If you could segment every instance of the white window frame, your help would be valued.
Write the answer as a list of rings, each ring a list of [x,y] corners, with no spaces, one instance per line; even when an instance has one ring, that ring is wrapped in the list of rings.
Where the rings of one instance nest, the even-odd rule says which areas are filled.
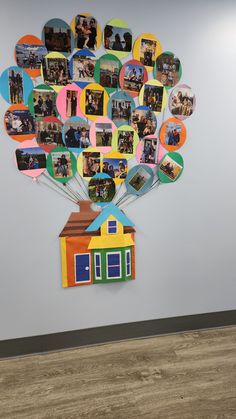
[[[126,277],[131,276],[132,272],[131,257],[132,257],[131,254],[131,249],[127,249],[125,252],[125,260],[126,272],[126,276],[128,276]],[[130,256],[130,260],[129,264],[130,272],[128,275],[127,271],[128,273],[127,266],[127,254],[131,255]]]
[[[121,252],[110,252],[106,253],[106,269],[107,279],[118,279],[122,278],[122,257]],[[108,256],[113,254],[119,254],[119,260],[120,264],[118,265],[110,265],[112,268],[112,266],[116,267],[114,266],[119,266],[120,270],[120,276],[114,277],[115,276],[110,277],[108,274]]]
[[[91,283],[91,254],[89,253],[76,253],[78,254],[74,254],[74,279],[76,284],[82,284]],[[76,278],[76,256],[80,256],[78,255],[88,255],[89,257],[89,280],[87,281],[77,281]]]
[[[117,221],[115,220],[108,220],[107,223],[107,234],[112,235],[113,234],[117,234],[118,228]],[[112,221],[116,223],[116,225],[114,226],[110,226],[110,228],[115,228],[116,229],[115,233],[110,233],[109,230],[109,222]]]
[[[94,268],[95,278],[96,280],[100,280],[102,279],[102,275],[101,274],[102,274],[101,259],[101,253],[94,253]],[[97,276],[96,272],[96,268],[98,267],[100,268],[100,276]],[[99,265],[96,264],[96,256],[99,256]]]

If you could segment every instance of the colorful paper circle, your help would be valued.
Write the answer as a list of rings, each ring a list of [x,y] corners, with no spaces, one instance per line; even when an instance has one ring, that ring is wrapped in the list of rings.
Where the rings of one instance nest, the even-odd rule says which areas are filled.
[[[103,156],[102,167],[102,173],[108,174],[111,178],[113,178],[116,185],[123,183],[127,176],[128,170],[128,164],[127,160],[123,154],[116,152],[111,152]]]
[[[143,164],[147,165],[152,168],[155,168],[158,163],[160,160],[160,145],[159,140],[156,136],[150,135],[145,137],[139,142],[137,146],[136,157],[137,162]]]
[[[49,152],[56,148],[56,147],[63,146],[62,135],[62,127],[63,125],[61,121],[57,118],[52,116],[48,116],[40,119],[36,121],[36,139],[39,146],[47,152]]]
[[[80,104],[81,110],[85,116],[89,119],[93,121],[97,119],[98,117],[105,116],[107,113],[108,94],[104,88],[98,84],[93,83],[87,85],[83,90],[80,97]]]
[[[174,151],[180,148],[185,143],[186,137],[186,128],[183,122],[177,118],[170,118],[162,124],[160,132],[160,139],[161,143],[166,150],[170,151]]]
[[[73,83],[67,85],[63,87],[62,88],[58,94],[56,100],[56,106],[59,113],[62,118],[65,119],[73,117],[78,116],[82,117],[83,115],[80,109],[80,96],[82,91],[80,87],[79,88],[77,84]]]
[[[190,86],[183,84],[176,86],[172,91],[169,97],[169,109],[172,114],[177,118],[181,120],[183,120],[191,116],[195,109],[196,105],[196,99],[194,94]]]
[[[15,152],[16,162],[17,167],[20,172],[30,177],[35,178],[39,176],[45,171],[46,167],[46,155],[43,149],[41,149],[35,141],[27,140],[21,143],[17,148]]]
[[[132,96],[134,97],[138,96],[142,87],[144,83],[146,83],[148,79],[148,75],[147,71],[145,67],[140,61],[136,60],[129,60],[128,62],[124,63],[121,69],[119,77],[120,84],[121,88]]]
[[[33,83],[30,77],[22,68],[16,66],[12,66],[4,70],[0,78],[0,92],[5,100],[12,105],[27,104],[28,100],[28,96],[33,88]]]
[[[166,90],[162,84],[158,81],[153,79],[145,83],[140,92],[139,98],[139,102],[141,106],[146,106],[151,110],[157,115],[163,111],[167,104],[167,98],[168,98]]]
[[[69,69],[71,78],[77,85],[83,89],[86,85],[91,83],[95,83],[94,73],[95,71],[96,57],[92,52],[87,49],[83,49],[74,53],[71,58],[69,64]]]
[[[118,91],[111,96],[109,100],[107,109],[108,117],[113,120],[113,121],[117,127],[121,126],[122,125],[126,125],[130,124],[132,111],[135,109],[135,103],[132,97],[127,93],[122,91]]]
[[[126,188],[128,193],[132,195],[136,195],[139,196],[144,194],[148,192],[148,191],[151,187],[153,182],[154,174],[151,168],[146,165],[142,164],[140,164],[131,168],[129,172],[125,181]]]
[[[48,53],[47,49],[42,41],[37,37],[33,35],[26,35],[19,39],[15,47],[15,57],[17,65],[22,68],[28,73],[30,77],[34,78],[40,76],[41,72],[41,64],[43,59]]]
[[[182,157],[179,153],[175,152],[170,152],[166,154],[165,154],[161,161],[159,165],[158,171],[157,173],[159,178],[162,183],[170,183],[174,182],[181,176],[184,166],[183,158]]]
[[[182,67],[179,59],[172,52],[166,51],[159,55],[156,60],[155,64],[154,73],[154,78],[155,78],[161,82],[166,89],[170,89],[174,87],[179,81],[181,77],[182,73]]]
[[[157,126],[157,120],[154,112],[149,109],[148,107],[144,106],[139,106],[133,110],[131,117],[131,125],[135,130],[138,134],[140,140],[146,136],[148,135],[152,135],[155,133]]]
[[[62,183],[66,183],[74,177],[76,173],[76,159],[74,155],[67,148],[63,147],[57,147],[52,151],[48,154],[46,166],[48,172],[52,178]]]
[[[74,34],[75,48],[82,49],[86,48],[93,51],[99,48],[101,44],[102,35],[101,32],[101,28],[97,21],[95,17],[88,13],[82,13],[77,15],[72,21],[71,24],[71,28]]]
[[[111,53],[121,59],[125,57],[131,53],[133,40],[132,37],[132,32],[129,27],[127,23],[120,19],[111,19],[106,25],[104,29],[103,35],[103,39],[104,47],[108,53]]]
[[[56,52],[51,52],[45,56],[42,62],[41,69],[41,76],[43,80],[44,84],[51,86],[56,92],[59,92],[63,86],[69,84],[69,70],[68,61],[63,54]]]
[[[105,154],[111,152],[112,150],[112,135],[114,131],[115,131],[117,127],[115,125],[112,120],[105,116],[106,117],[101,117],[96,119],[92,124],[90,128],[90,140],[93,147],[95,147],[100,151]]]
[[[34,118],[31,114],[27,105],[13,105],[8,108],[5,114],[4,119],[4,124],[8,135],[13,139],[19,142],[22,142],[26,140],[31,140],[35,137],[36,127],[36,122]]]
[[[44,26],[42,33],[42,39],[49,53],[50,52],[57,52],[67,56],[71,54],[74,48],[74,37],[70,27],[65,21],[57,18],[55,18],[48,21]]]
[[[100,173],[92,177],[89,182],[88,186],[88,190],[89,198],[98,205],[101,206],[105,206],[108,204],[107,203],[111,202],[115,195],[116,189],[115,183],[113,179],[108,175],[104,173]]]
[[[97,60],[94,73],[95,81],[105,88],[106,90],[109,94],[115,91],[119,88],[119,73],[122,65],[120,61],[115,55],[111,54],[104,54]]]
[[[82,151],[79,155],[77,161],[77,168],[78,172],[83,179],[87,181],[88,181],[94,176],[99,173],[101,173],[102,163],[102,153],[95,148],[91,147],[90,147],[85,150]]]
[[[71,151],[78,154],[86,148],[90,147],[91,145],[89,134],[90,126],[86,120],[79,117],[73,117],[66,120],[63,127],[62,133],[63,137],[63,141],[66,147]]]
[[[44,84],[41,84],[33,88],[29,95],[28,100],[28,105],[30,112],[36,119],[41,118],[47,116],[57,116],[58,113],[56,107],[56,98],[57,96],[55,91],[51,87]]]
[[[133,51],[133,58],[141,62],[146,67],[147,71],[152,71],[154,67],[157,56],[161,55],[162,49],[159,39],[154,35],[150,33],[142,33],[136,40],[134,44]]]
[[[130,159],[134,157],[136,153],[136,149],[139,141],[139,138],[137,133],[131,126],[127,125],[123,125],[121,126],[115,130],[112,136],[112,147],[113,151],[118,152],[123,155],[126,159]]]

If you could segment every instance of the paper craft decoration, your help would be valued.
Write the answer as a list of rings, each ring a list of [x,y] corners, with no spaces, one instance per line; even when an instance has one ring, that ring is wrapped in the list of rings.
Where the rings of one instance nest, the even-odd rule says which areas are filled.
[[[107,112],[108,95],[106,91],[103,87],[96,83],[92,83],[87,85],[83,90],[80,97],[80,106],[83,113],[86,117],[92,121],[96,120],[97,117],[105,116]]]
[[[186,139],[186,128],[183,122],[180,120],[176,118],[169,118],[168,120],[163,123],[160,132],[160,139],[161,143],[166,150],[171,151],[175,151],[181,147],[182,147]]]
[[[112,149],[116,152],[118,152],[122,154],[124,158],[129,159],[133,158],[135,156],[136,150],[139,140],[139,138],[137,133],[131,126],[127,125],[123,125],[121,126],[115,130],[112,136]]]
[[[141,195],[148,192],[152,185],[154,177],[154,174],[151,168],[146,165],[140,164],[133,167],[130,170],[126,178],[125,183],[125,184],[128,194],[140,196]]]
[[[59,92],[63,86],[69,84],[69,67],[67,58],[63,54],[56,52],[51,52],[44,57],[42,62],[41,69],[41,76],[44,84],[51,86],[56,92]]]
[[[90,126],[86,120],[82,118],[78,117],[73,117],[66,120],[62,130],[63,141],[66,147],[68,147],[70,151],[79,154],[85,149],[91,146],[89,135]]]
[[[116,129],[116,127],[112,120],[105,116],[106,117],[97,118],[91,125],[90,131],[89,135],[92,146],[97,148],[100,151],[105,154],[111,152],[112,150],[112,135],[113,133]]]
[[[135,103],[132,97],[127,93],[122,91],[119,91],[115,93],[110,97],[108,104],[107,112],[110,119],[112,119],[116,126],[118,127],[122,125],[130,124],[131,118],[131,114],[135,107]]]
[[[51,116],[47,117],[44,117],[36,121],[36,138],[37,142],[41,148],[48,152],[52,151],[55,148],[59,146],[63,146],[62,135],[62,128],[63,124],[62,123],[58,118]]]
[[[111,202],[115,195],[116,189],[114,180],[107,174],[103,173],[99,173],[92,177],[89,182],[88,186],[88,190],[89,198],[98,205],[101,206],[106,206],[108,202]]]
[[[97,21],[95,17],[88,13],[81,13],[74,18],[71,23],[71,28],[74,34],[75,44],[75,48],[80,49],[84,49],[86,48],[93,51],[100,48],[102,35],[101,34],[101,28]]]
[[[73,34],[69,25],[63,20],[56,18],[48,21],[44,26],[42,33],[42,39],[49,53],[50,52],[57,52],[61,53],[65,56],[70,55],[74,48],[74,39]]]
[[[152,168],[155,168],[157,164],[160,160],[160,148],[159,139],[156,137],[158,136],[151,135],[144,137],[138,144],[136,154],[136,159],[138,163],[141,163],[147,165]]]
[[[120,69],[122,65],[120,61],[115,55],[111,54],[103,54],[97,61],[95,67],[94,77],[96,82],[103,86],[109,94],[115,91],[119,88],[119,77]]]
[[[90,147],[82,151],[79,155],[77,161],[77,168],[78,172],[83,179],[89,182],[92,177],[99,173],[101,173],[102,161],[102,153],[97,150],[96,148]]]
[[[177,87],[173,89],[169,97],[169,109],[172,114],[176,117],[181,120],[183,120],[191,116],[195,109],[196,103],[195,95],[193,94],[192,89],[188,86],[184,84],[182,84],[177,86]]]
[[[28,100],[28,105],[30,113],[34,116],[36,120],[43,117],[50,116],[57,116],[58,114],[56,107],[56,97],[57,97],[56,93],[53,88],[44,84],[40,84],[33,88],[29,95]]]
[[[153,71],[153,70],[157,56],[161,55],[162,49],[159,39],[154,35],[150,33],[142,33],[136,40],[134,44],[133,51],[133,58],[139,61],[146,67],[147,71]]]
[[[139,106],[133,110],[131,116],[131,125],[138,134],[140,140],[146,136],[149,135],[153,134],[156,132],[157,124],[157,120],[154,112],[150,110],[147,106]]]
[[[9,107],[5,114],[4,121],[5,128],[9,136],[13,139],[20,142],[33,139],[35,136],[35,131],[36,127],[34,118],[29,111],[28,106],[23,105],[13,105]]]
[[[101,212],[92,210],[90,206],[91,201],[82,201],[80,204],[80,212],[76,212],[71,214],[67,222],[60,235],[61,254],[62,266],[62,287],[70,287],[103,283],[109,283],[122,282],[135,279],[135,231],[133,222],[117,207],[112,203],[107,205]]]
[[[33,88],[33,83],[30,77],[21,67],[12,66],[4,70],[0,78],[0,92],[4,99],[10,104],[18,105],[21,104],[27,104],[29,94]]]
[[[122,183],[123,183],[126,178],[128,171],[128,164],[127,160],[124,155],[118,152],[111,152],[103,156],[102,165],[102,172],[107,174],[114,179],[115,184],[118,185]]]
[[[106,25],[104,29],[103,36],[103,41],[104,47],[108,53],[111,53],[121,59],[125,57],[132,52],[132,32],[129,27],[127,23],[120,19],[111,19]]]
[[[141,89],[144,83],[146,83],[148,79],[148,75],[147,71],[145,67],[140,61],[136,60],[131,60],[123,64],[123,65],[120,72],[119,79],[121,88],[125,91],[130,95],[134,97],[138,96]]]
[[[184,166],[183,158],[182,157],[179,153],[173,152],[169,152],[164,156],[159,165],[158,174],[159,180],[163,183],[170,183],[174,182],[181,176]]]
[[[95,71],[96,57],[92,52],[87,49],[82,49],[82,50],[75,52],[72,56],[69,62],[69,70],[71,79],[83,89],[86,85],[91,83],[95,83],[95,77],[94,73]]]
[[[46,164],[47,170],[51,177],[57,181],[62,183],[66,183],[74,177],[76,172],[76,160],[73,154],[67,148],[63,147],[58,147],[51,151],[48,155]]]
[[[139,102],[141,106],[146,106],[151,110],[157,115],[161,113],[163,111],[167,104],[167,100],[168,98],[166,90],[162,84],[158,81],[153,79],[154,80],[149,80],[145,83],[140,92],[139,98]]]
[[[18,41],[15,48],[15,56],[16,62],[19,67],[22,67],[29,76],[33,78],[40,76],[40,72],[41,65],[43,58],[47,55],[48,51],[44,44],[40,39],[33,35],[26,35],[21,38]]]
[[[157,57],[154,70],[154,77],[162,83],[167,89],[171,89],[172,88],[178,83],[181,78],[182,72],[182,67],[179,59],[172,52],[166,51]]]
[[[18,147],[15,152],[16,162],[18,170],[23,174],[27,175],[27,176],[35,178],[41,175],[45,171],[46,167],[46,155],[43,149],[41,149],[35,141],[27,141],[22,142]]]
[[[80,97],[82,90],[77,84],[73,83],[65,86],[61,89],[57,96],[56,102],[56,106],[59,113],[62,118],[65,119],[77,116],[83,117],[83,115],[80,109]]]

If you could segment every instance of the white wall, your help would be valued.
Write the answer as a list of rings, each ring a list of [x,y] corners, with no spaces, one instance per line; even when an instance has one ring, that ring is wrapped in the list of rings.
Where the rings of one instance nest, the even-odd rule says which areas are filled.
[[[56,194],[35,184],[15,169],[13,154],[17,143],[10,139],[4,131],[2,117],[7,105],[1,98],[1,139],[0,143],[1,179],[0,186],[1,208],[0,228],[1,238],[0,287],[0,339],[4,339],[128,322],[215,311],[234,309],[236,292],[236,263],[235,248],[236,226],[235,163],[236,139],[234,123],[235,119],[236,65],[236,1],[196,0],[148,0],[144,1],[124,0],[57,0],[1,0],[0,31],[0,71],[14,64],[13,51],[16,41],[25,34],[30,33],[40,36],[43,25],[49,18],[60,17],[69,22],[78,13],[92,11],[103,27],[110,18],[119,17],[129,22],[135,36],[150,30],[159,37],[165,49],[175,52],[182,61],[183,69],[182,80],[194,88],[197,98],[196,113],[186,121],[188,139],[181,152],[185,160],[185,172],[177,184],[165,185],[145,196],[127,208],[126,213],[137,225],[137,281],[129,283],[82,287],[63,290],[61,285],[58,235],[69,215],[76,207]]]

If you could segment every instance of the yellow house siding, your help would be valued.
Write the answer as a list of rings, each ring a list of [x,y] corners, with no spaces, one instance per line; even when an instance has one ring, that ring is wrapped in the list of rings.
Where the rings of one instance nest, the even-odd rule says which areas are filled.
[[[126,233],[128,234],[115,234],[99,236],[92,237],[88,247],[88,249],[93,249],[114,248],[120,248],[134,245],[134,242],[130,233]]]
[[[116,234],[121,235],[123,235],[124,229],[122,224],[112,215],[110,215],[107,219],[101,226],[101,236],[116,236]],[[117,233],[112,235],[108,234],[108,221],[116,221],[117,223]]]

